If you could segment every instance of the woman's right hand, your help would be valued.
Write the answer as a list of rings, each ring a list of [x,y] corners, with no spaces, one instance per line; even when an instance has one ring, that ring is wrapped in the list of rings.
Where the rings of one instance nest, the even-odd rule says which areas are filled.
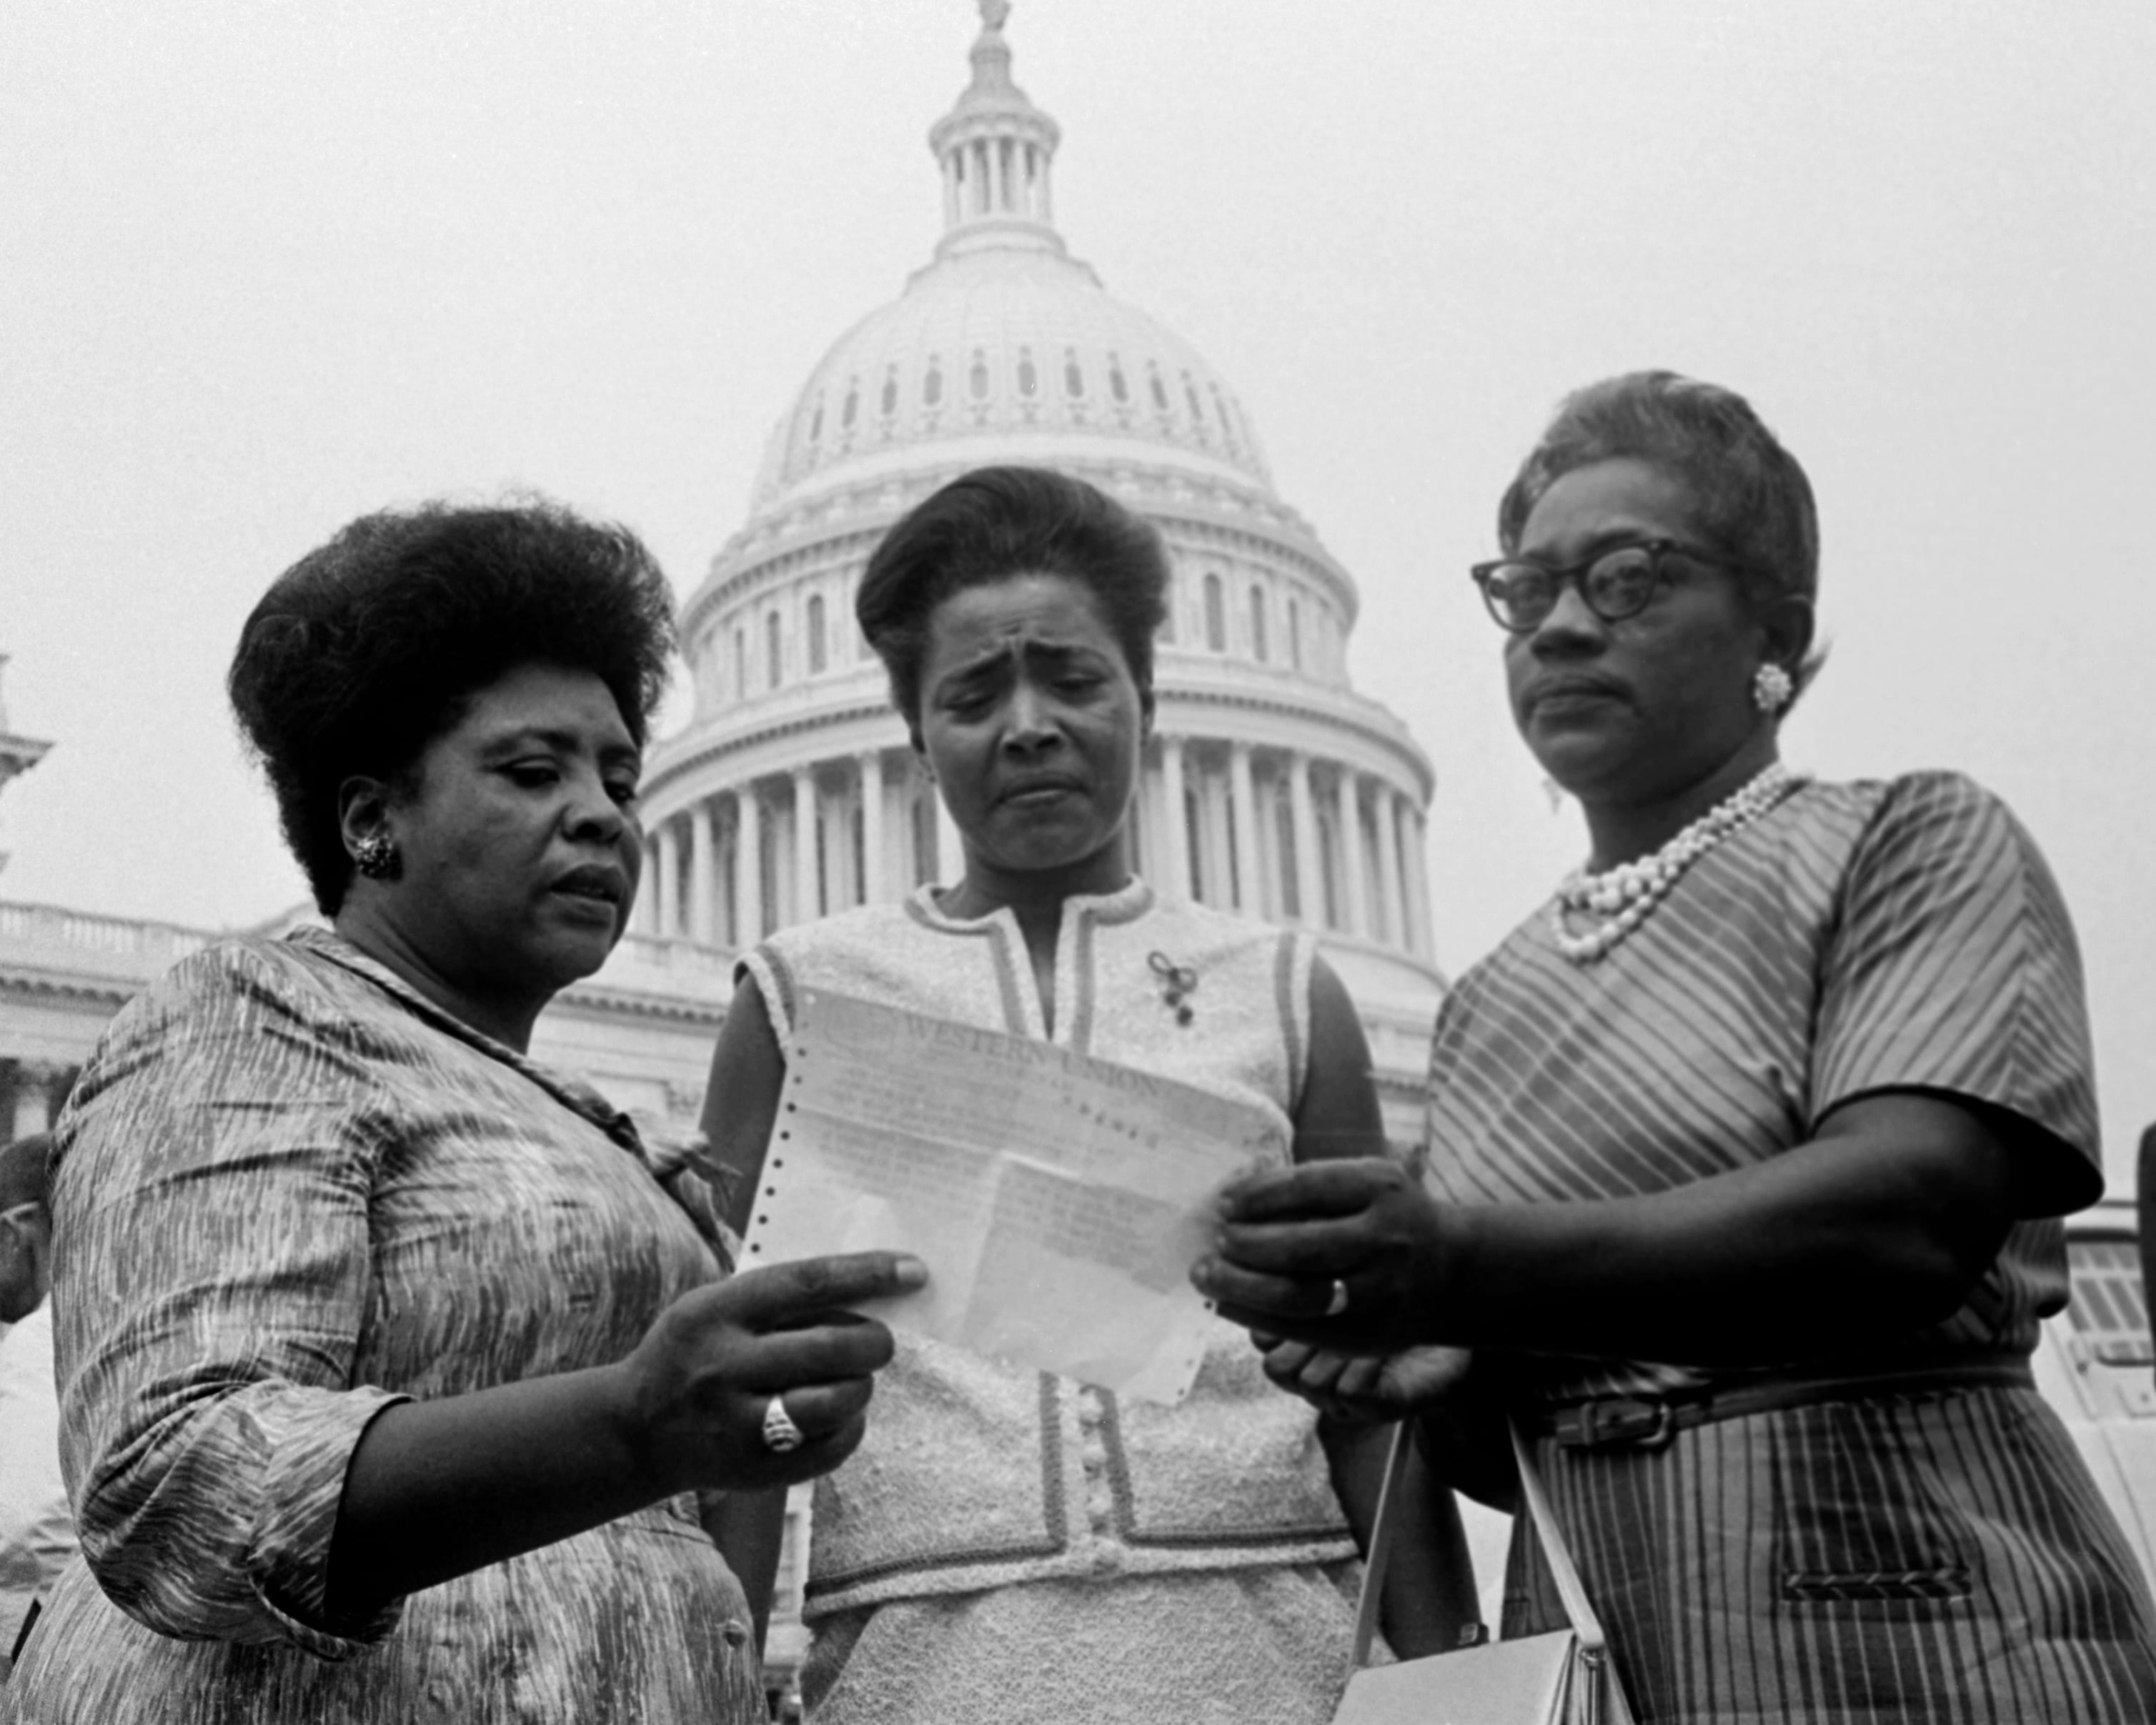
[[[1193,1266],[1191,1280],[1224,1317],[1261,1335],[1340,1354],[1384,1356],[1440,1339],[1430,1333],[1450,1306],[1440,1290],[1451,1255],[1445,1236],[1446,1214],[1407,1168],[1388,1158],[1319,1161],[1247,1176],[1230,1183],[1219,1197],[1219,1224],[1212,1249]]]
[[[804,1260],[749,1271],[680,1297],[661,1314],[622,1366],[630,1443],[656,1496],[699,1487],[749,1491],[787,1485],[824,1474],[842,1463],[862,1440],[874,1373],[892,1358],[895,1342],[886,1325],[844,1308],[917,1291],[928,1277],[920,1259],[886,1251]],[[803,1437],[797,1448],[773,1450],[762,1436],[767,1411],[776,1396]]]
[[[1466,1350],[1436,1346],[1413,1347],[1387,1356],[1352,1356],[1333,1353],[1307,1343],[1255,1337],[1264,1354],[1263,1367],[1268,1378],[1278,1387],[1301,1397],[1331,1418],[1351,1423],[1387,1422],[1423,1413],[1440,1404],[1466,1378],[1473,1358]]]

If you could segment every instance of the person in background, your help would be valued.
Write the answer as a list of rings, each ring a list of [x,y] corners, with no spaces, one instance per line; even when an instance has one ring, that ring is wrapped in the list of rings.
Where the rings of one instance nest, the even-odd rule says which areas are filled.
[[[782,1486],[834,1466],[858,1444],[889,1331],[838,1309],[920,1285],[921,1268],[883,1253],[811,1261],[727,1279],[709,1194],[692,1169],[653,1153],[604,1097],[530,1057],[534,1022],[557,991],[599,968],[628,923],[643,852],[636,813],[642,751],[674,636],[663,574],[630,533],[535,505],[389,512],[359,519],[279,578],[245,624],[228,680],[235,710],[268,771],[286,835],[331,927],[216,944],[182,961],[121,1012],[85,1066],[55,1131],[53,1175],[63,1456],[83,1539],[0,1705],[0,1717],[48,1725],[394,1725],[617,1720],[643,1725],[749,1725],[766,1714],[742,1593],[698,1522],[699,1489]]]
[[[13,1326],[0,1335],[0,1678],[10,1670],[13,1653],[57,1573],[76,1548],[73,1520],[60,1471],[49,1301],[51,1237],[47,1169],[49,1136],[38,1133],[0,1148],[0,1322]]]
[[[2092,1724],[2156,1718],[2156,1624],[2147,1585],[2062,1422],[2033,1388],[2028,1356],[2068,1291],[2061,1216],[2099,1195],[2101,1163],[2081,965],[2066,906],[2033,840],[1998,798],[1953,773],[1819,783],[1781,764],[1779,726],[1812,675],[1819,525],[1804,471],[1738,395],[1659,371],[1615,377],[1570,397],[1504,495],[1498,559],[1473,571],[1501,635],[1514,720],[1542,769],[1581,803],[1590,861],[1446,996],[1431,1051],[1426,1186],[1385,1163],[1332,1163],[1261,1177],[1236,1192],[1199,1285],[1257,1331],[1286,1338],[1271,1362],[1286,1381],[1445,1410],[1425,1426],[1458,1479],[1502,1500],[1512,1484],[1507,1415],[1524,1430],[1641,1720],[1856,1725],[1989,1719]],[[1537,1548],[1515,1535],[1505,1632],[1558,1627],[1562,1614]]]
[[[1089,484],[1046,470],[996,466],[959,477],[901,519],[872,555],[856,598],[860,625],[888,671],[893,702],[964,845],[960,880],[778,934],[751,953],[714,1057],[706,1122],[716,1154],[736,1173],[736,1221],[745,1225],[787,1070],[781,1045],[801,988],[824,988],[1065,1047],[1201,1086],[1270,1111],[1296,1161],[1385,1152],[1361,1022],[1308,935],[1288,933],[1162,894],[1132,871],[1132,813],[1153,712],[1152,648],[1170,578],[1164,547],[1151,526]],[[1327,1425],[1272,1387],[1239,1332],[1218,1324],[1187,1400],[1159,1408],[908,1336],[879,1393],[877,1425],[855,1461],[818,1489],[805,1615],[814,1630],[802,1690],[818,1725],[905,1725],[992,1718],[1009,1725],[1164,1719],[1321,1724],[1331,1719],[1350,1665],[1356,1547],[1341,1505],[1367,1530],[1386,1429]],[[1473,1612],[1474,1584],[1452,1500],[1417,1476],[1409,1550],[1389,1577],[1383,1627],[1402,1652],[1453,1645]],[[767,1588],[779,1505],[730,1500],[748,1522],[725,1543],[754,1592]]]

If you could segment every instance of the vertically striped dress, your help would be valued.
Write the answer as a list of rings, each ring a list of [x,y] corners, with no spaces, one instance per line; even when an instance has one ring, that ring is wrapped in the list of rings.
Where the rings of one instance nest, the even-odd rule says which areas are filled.
[[[1809,785],[1695,863],[1651,916],[1599,962],[1568,962],[1538,915],[1460,982],[1440,1014],[1429,1097],[1430,1177],[1440,1194],[1466,1204],[1588,1200],[1655,1192],[1761,1162],[1807,1140],[1835,1106],[1871,1093],[1919,1090],[2004,1110],[2055,1187],[2087,1202],[2099,1187],[2093,1091],[2078,956],[2058,890],[2028,835],[1999,801],[1961,777],[1930,773],[1885,783]],[[2156,1718],[2156,1624],[2146,1586],[2062,1425],[2032,1389],[1999,1385],[1830,1400],[1694,1426],[1658,1448],[1570,1449],[1545,1440],[1538,1459],[1643,1722],[2128,1721]],[[1782,1375],[1867,1374],[2025,1356],[2067,1291],[2060,1224],[2021,1220],[1961,1311],[1928,1330],[1855,1334],[1835,1356],[1712,1373],[1649,1363],[1539,1358],[1498,1362],[1522,1409]],[[1537,1553],[1518,1540],[1508,1574],[1507,1634],[1563,1620]]]

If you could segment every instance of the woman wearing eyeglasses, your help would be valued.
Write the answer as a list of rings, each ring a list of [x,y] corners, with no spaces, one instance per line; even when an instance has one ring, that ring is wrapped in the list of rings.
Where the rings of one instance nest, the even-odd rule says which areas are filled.
[[[2079,957],[2058,889],[2027,834],[1997,799],[1956,774],[1825,784],[1780,764],[1779,725],[1813,674],[1817,521],[1804,473],[1738,395],[1661,372],[1598,383],[1567,400],[1500,506],[1501,559],[1473,572],[1498,624],[1514,717],[1532,754],[1586,814],[1590,859],[1447,997],[1433,1050],[1427,1183],[1375,1162],[1319,1164],[1253,1178],[1235,1193],[1199,1285],[1275,1346],[1268,1368],[1313,1397],[1425,1409],[1421,1435],[1462,1486],[1502,1503],[1512,1488],[1506,1415],[1527,1436],[1640,1717],[1658,1721],[2123,1720],[2156,1717],[2156,1628],[2147,1588],[2065,1430],[2030,1382],[2037,1323],[2067,1291],[2060,1214],[2092,1201],[2102,1184]],[[1558,1627],[1563,1615],[1537,1550],[1514,1548],[1505,1633]]]

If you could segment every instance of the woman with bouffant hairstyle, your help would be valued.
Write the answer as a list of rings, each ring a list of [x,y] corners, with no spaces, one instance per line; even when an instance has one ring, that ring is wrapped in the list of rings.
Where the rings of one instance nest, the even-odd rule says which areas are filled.
[[[256,605],[227,679],[234,711],[276,794],[284,833],[325,914],[336,914],[355,868],[342,835],[338,791],[354,772],[387,778],[416,768],[422,748],[506,670],[529,662],[580,668],[604,685],[629,739],[639,750],[666,680],[674,639],[672,598],[664,575],[637,537],[622,526],[586,521],[550,503],[480,509],[436,505],[360,517],[295,565]]]
[[[642,749],[673,637],[667,585],[634,536],[546,504],[387,512],[358,520],[275,581],[244,627],[228,680],[236,711],[275,787],[285,833],[332,927],[217,944],[182,963],[118,1015],[57,1123],[54,1172],[63,1448],[85,1558],[62,1577],[8,1693],[6,1717],[45,1722],[607,1719],[744,1725],[765,1713],[742,1591],[699,1526],[699,1491],[784,1486],[834,1467],[860,1440],[871,1374],[891,1357],[889,1332],[838,1308],[919,1284],[919,1266],[885,1254],[824,1260],[723,1280],[721,1235],[702,1182],[588,1087],[529,1058],[532,1024],[554,993],[598,968],[627,925],[642,855],[635,810]]]

